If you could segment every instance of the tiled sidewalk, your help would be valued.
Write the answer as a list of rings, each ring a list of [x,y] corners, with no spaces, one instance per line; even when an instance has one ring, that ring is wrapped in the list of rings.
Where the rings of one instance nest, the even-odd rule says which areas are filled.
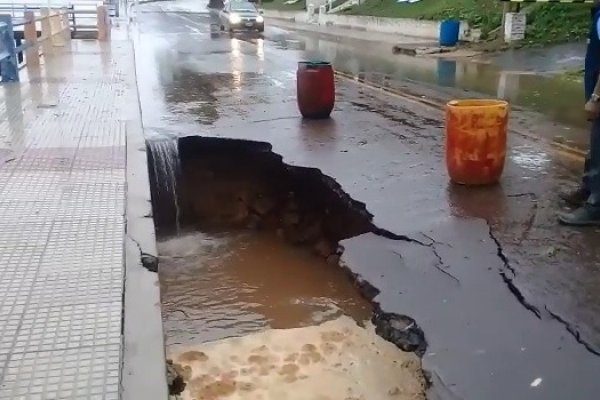
[[[114,40],[110,43],[73,41],[69,48],[51,57],[40,70],[24,72],[22,84],[0,86],[0,399],[117,399],[119,395],[119,378],[121,358],[122,302],[124,267],[125,159],[127,122],[134,118],[139,118],[132,47],[129,41]]]

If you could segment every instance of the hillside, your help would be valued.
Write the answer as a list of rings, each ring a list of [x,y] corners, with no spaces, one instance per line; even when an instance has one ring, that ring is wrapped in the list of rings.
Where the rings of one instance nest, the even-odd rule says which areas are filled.
[[[467,21],[474,27],[481,28],[484,40],[492,32],[497,32],[502,20],[502,2],[498,0],[424,0],[411,4],[398,3],[394,0],[367,0],[360,5],[345,11],[346,14],[402,18],[413,18],[429,20],[439,20],[453,18]],[[528,34],[525,44],[535,45],[537,44],[556,43],[577,40],[585,38],[589,24],[589,5],[581,4],[553,4],[535,3],[527,6],[525,10],[528,15]]]

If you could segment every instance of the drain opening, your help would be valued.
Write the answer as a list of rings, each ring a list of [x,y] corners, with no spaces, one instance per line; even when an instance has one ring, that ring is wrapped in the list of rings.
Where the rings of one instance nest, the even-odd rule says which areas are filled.
[[[426,346],[425,337],[413,319],[404,316],[382,313],[372,301],[379,292],[367,282],[358,282],[349,269],[344,271],[339,265],[339,241],[368,232],[383,233],[373,223],[365,205],[349,197],[335,181],[317,169],[286,165],[267,143],[216,138],[186,137],[170,144],[148,142],[153,205],[159,243],[161,292],[168,352],[180,356],[168,370],[178,372],[196,393],[212,396],[215,383],[222,390],[233,379],[220,377],[224,366],[213,365],[215,376],[195,376],[192,370],[198,360],[190,360],[191,348],[213,341],[218,343],[229,338],[242,336],[252,343],[264,343],[260,336],[267,328],[304,329],[307,336],[325,334],[312,325],[326,326],[342,314],[351,315],[359,324],[370,317],[378,335],[403,350],[422,355]],[[268,360],[276,355],[271,351],[264,361],[275,369],[284,367]],[[234,371],[251,368],[249,358]],[[415,382],[424,382],[420,371],[414,373]],[[304,282],[309,282],[310,290],[297,290]],[[307,365],[295,363],[293,368],[306,369]],[[304,343],[311,346],[328,346],[323,343]],[[219,353],[221,347],[215,345],[208,348]],[[284,357],[292,357],[294,351],[290,350]],[[301,274],[304,269],[313,271],[306,275]],[[348,360],[339,360],[335,363],[343,364]]]

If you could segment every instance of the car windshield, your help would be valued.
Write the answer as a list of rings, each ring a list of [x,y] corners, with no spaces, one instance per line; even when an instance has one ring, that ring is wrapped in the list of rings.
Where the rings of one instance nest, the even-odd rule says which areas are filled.
[[[256,8],[253,3],[248,2],[244,1],[234,1],[236,2],[231,2],[231,10],[236,11],[249,11],[256,12]]]

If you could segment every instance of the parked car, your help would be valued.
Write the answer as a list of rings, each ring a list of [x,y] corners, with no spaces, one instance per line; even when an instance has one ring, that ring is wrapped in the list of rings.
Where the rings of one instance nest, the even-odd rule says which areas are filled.
[[[264,32],[264,19],[254,3],[247,0],[233,0],[226,3],[220,13],[220,17],[221,29],[231,32],[238,31],[253,31]]]

